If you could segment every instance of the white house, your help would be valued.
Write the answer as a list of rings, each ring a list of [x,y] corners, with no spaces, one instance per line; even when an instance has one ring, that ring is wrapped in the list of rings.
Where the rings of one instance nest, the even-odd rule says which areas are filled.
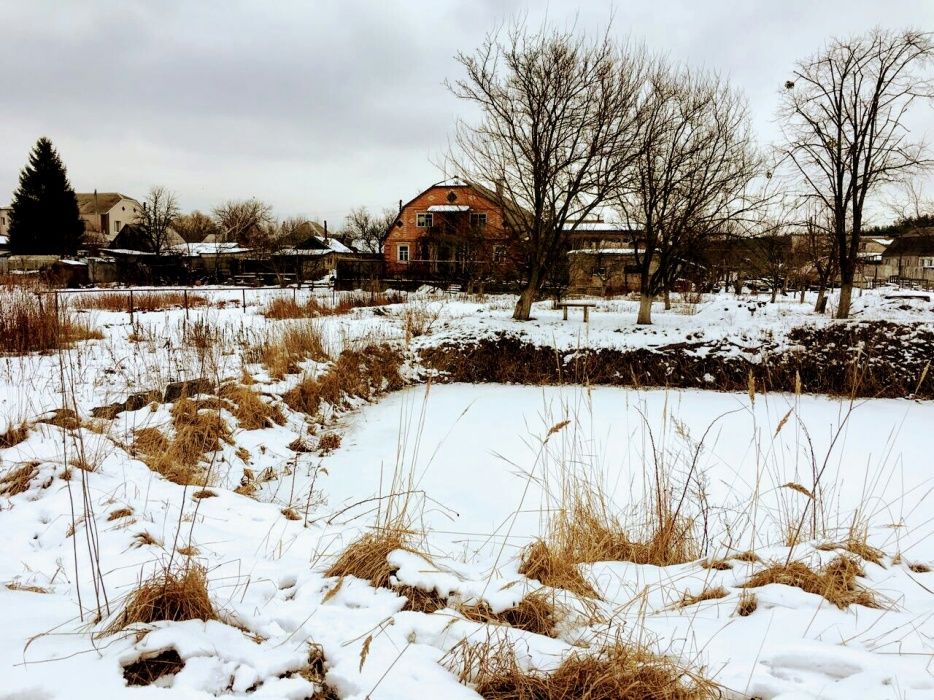
[[[8,237],[9,233],[11,208],[7,207],[0,207],[0,237]]]
[[[125,225],[135,223],[143,210],[142,206],[137,200],[119,193],[100,193],[96,191],[92,193],[76,193],[80,216],[85,222],[85,229],[87,233],[98,233],[102,238],[101,244],[107,245],[112,241]]]

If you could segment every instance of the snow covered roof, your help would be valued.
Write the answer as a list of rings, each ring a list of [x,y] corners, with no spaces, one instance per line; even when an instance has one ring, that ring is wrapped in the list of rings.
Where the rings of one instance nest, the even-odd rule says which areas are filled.
[[[449,204],[445,205],[432,205],[427,208],[427,212],[464,212],[469,211],[470,207],[467,205],[457,205]]]
[[[565,225],[563,230],[568,231],[572,231],[617,232],[627,232],[631,231],[628,227],[620,223],[606,222],[584,221],[576,224],[576,226],[570,222]]]
[[[198,255],[207,255],[228,254],[250,252],[251,248],[241,247],[234,241],[229,242],[217,242],[185,243],[172,246],[172,249],[183,254]]]
[[[578,249],[569,251],[569,254],[599,254],[622,255],[634,255],[636,251],[634,248],[595,248],[589,249]]]
[[[9,239],[7,235],[0,235],[0,246],[4,246],[9,245]]]
[[[460,178],[455,176],[455,177],[439,182],[434,185],[436,187],[464,187],[469,186],[467,182]]]

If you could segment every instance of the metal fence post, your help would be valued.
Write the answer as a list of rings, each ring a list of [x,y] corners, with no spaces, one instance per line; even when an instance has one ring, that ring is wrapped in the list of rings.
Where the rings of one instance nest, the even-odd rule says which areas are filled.
[[[133,291],[132,287],[129,291],[129,311],[131,326],[134,322],[134,308]]]

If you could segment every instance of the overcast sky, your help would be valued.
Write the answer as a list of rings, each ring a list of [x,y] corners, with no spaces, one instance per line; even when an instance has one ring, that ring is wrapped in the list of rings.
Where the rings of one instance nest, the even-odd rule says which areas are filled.
[[[186,0],[0,0],[0,204],[8,203],[30,148],[41,134],[50,137],[63,158],[76,191],[118,191],[142,199],[153,183],[175,190],[184,209],[209,209],[223,199],[255,196],[273,204],[279,216],[304,215],[326,219],[337,227],[350,207],[363,204],[377,210],[409,198],[443,176],[435,166],[445,152],[455,119],[465,110],[442,84],[461,75],[453,54],[475,49],[487,31],[523,11],[536,24],[544,17],[562,26],[575,19],[583,30],[600,30],[614,14],[613,32],[639,41],[678,60],[724,73],[747,93],[758,139],[765,144],[777,137],[774,115],[780,89],[796,60],[815,52],[831,36],[862,32],[874,26],[934,28],[934,0],[646,0],[530,2],[526,0],[425,0],[404,2],[349,0],[262,1]],[[926,106],[911,117],[915,131],[934,135],[934,118]]]

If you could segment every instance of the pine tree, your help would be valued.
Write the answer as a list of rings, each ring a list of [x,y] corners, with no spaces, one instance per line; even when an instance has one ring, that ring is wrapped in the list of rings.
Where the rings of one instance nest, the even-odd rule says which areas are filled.
[[[80,219],[76,196],[67,178],[65,167],[49,139],[42,137],[37,142],[29,157],[29,162],[20,174],[19,185],[11,205],[11,222],[9,234],[11,251],[15,254],[32,254],[73,255],[77,250],[84,228],[84,222]]]

